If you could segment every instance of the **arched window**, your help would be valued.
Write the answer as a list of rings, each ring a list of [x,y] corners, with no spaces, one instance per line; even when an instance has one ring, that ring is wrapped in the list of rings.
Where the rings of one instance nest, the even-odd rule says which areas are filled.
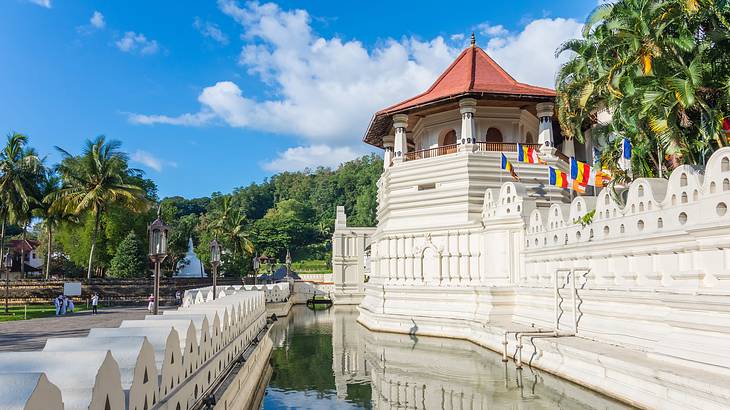
[[[487,130],[486,137],[486,142],[502,142],[503,140],[502,134],[500,130],[492,127]]]
[[[527,144],[535,144],[536,142],[532,134],[533,133],[527,132],[526,136],[525,141]]]
[[[455,130],[450,130],[443,136],[442,143],[439,145],[443,146],[448,145],[452,145],[457,143],[456,138],[456,134]]]

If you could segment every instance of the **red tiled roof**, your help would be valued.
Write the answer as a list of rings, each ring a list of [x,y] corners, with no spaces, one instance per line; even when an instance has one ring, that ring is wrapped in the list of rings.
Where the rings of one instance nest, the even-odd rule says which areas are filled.
[[[32,239],[28,240],[16,239],[18,240],[10,240],[8,243],[8,247],[13,250],[17,252],[21,252],[22,251],[27,252],[31,251],[39,246],[40,242]]]
[[[392,124],[391,115],[418,107],[448,101],[452,101],[462,97],[470,97],[532,102],[553,101],[556,94],[554,90],[525,84],[517,81],[512,77],[479,47],[473,45],[463,51],[456,59],[432,85],[428,90],[423,93],[377,112],[373,117],[363,140],[369,144],[382,147],[382,139],[389,131]]]
[[[391,113],[438,100],[452,96],[471,93],[477,93],[521,95],[555,97],[555,90],[534,86],[518,82],[512,77],[479,47],[473,46],[464,50],[426,92],[380,111],[378,113]]]

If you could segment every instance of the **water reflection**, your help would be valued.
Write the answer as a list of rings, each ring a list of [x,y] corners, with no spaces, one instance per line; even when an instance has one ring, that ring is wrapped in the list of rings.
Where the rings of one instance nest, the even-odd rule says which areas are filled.
[[[303,306],[296,306],[289,316],[276,323],[270,333],[274,343],[272,362],[274,370],[263,404],[264,409],[297,409],[301,408],[408,409],[616,409],[625,407],[604,397],[548,374],[527,369],[517,373],[513,363],[503,364],[499,355],[464,341],[408,335],[370,332],[356,322],[357,312],[353,307],[335,307],[326,311],[312,311]]]

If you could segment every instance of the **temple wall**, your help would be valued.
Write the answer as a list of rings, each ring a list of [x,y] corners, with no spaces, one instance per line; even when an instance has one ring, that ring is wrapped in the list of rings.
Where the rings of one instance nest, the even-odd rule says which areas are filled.
[[[686,166],[675,169],[668,180],[638,179],[614,199],[606,189],[595,197],[579,197],[569,202],[545,200],[524,183],[506,182],[483,189],[478,215],[472,210],[470,190],[480,185],[481,173],[462,173],[461,190],[442,200],[413,190],[407,198],[404,182],[393,183],[407,163],[386,169],[381,180],[380,213],[383,217],[373,238],[372,275],[360,307],[359,321],[372,330],[461,338],[501,351],[505,331],[556,331],[562,336],[572,336],[576,317],[577,337],[542,338],[522,347],[532,364],[640,406],[670,408],[722,408],[730,397],[730,391],[714,381],[730,377],[730,250],[730,147],[715,151],[703,171]],[[517,345],[513,332],[506,345],[512,354]],[[573,281],[577,287],[576,309],[570,298]],[[459,207],[448,208],[450,202],[461,202]],[[471,159],[462,157],[461,167]],[[596,210],[592,219],[585,214]]]
[[[264,336],[268,328],[265,312],[265,295],[261,291],[225,292],[217,300],[195,302],[174,311],[164,311],[163,315],[149,316],[144,320],[126,320],[117,328],[91,329],[86,338],[50,338],[42,352],[0,352],[0,368],[17,380],[26,380],[33,389],[0,390],[0,407],[12,403],[20,408],[49,408],[108,410],[125,409],[187,409],[198,405],[214,391],[219,399],[216,408],[241,408],[253,405],[251,399],[266,365],[272,346],[270,339]],[[222,389],[217,388],[224,380],[229,383]],[[238,359],[244,359],[242,366]]]

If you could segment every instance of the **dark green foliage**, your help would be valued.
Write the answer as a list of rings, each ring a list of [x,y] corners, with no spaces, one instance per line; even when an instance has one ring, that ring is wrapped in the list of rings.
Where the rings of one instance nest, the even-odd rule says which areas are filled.
[[[111,277],[121,278],[142,277],[147,275],[148,268],[146,248],[133,231],[130,231],[126,237],[119,244],[115,254],[111,261],[110,268],[108,274]]]

